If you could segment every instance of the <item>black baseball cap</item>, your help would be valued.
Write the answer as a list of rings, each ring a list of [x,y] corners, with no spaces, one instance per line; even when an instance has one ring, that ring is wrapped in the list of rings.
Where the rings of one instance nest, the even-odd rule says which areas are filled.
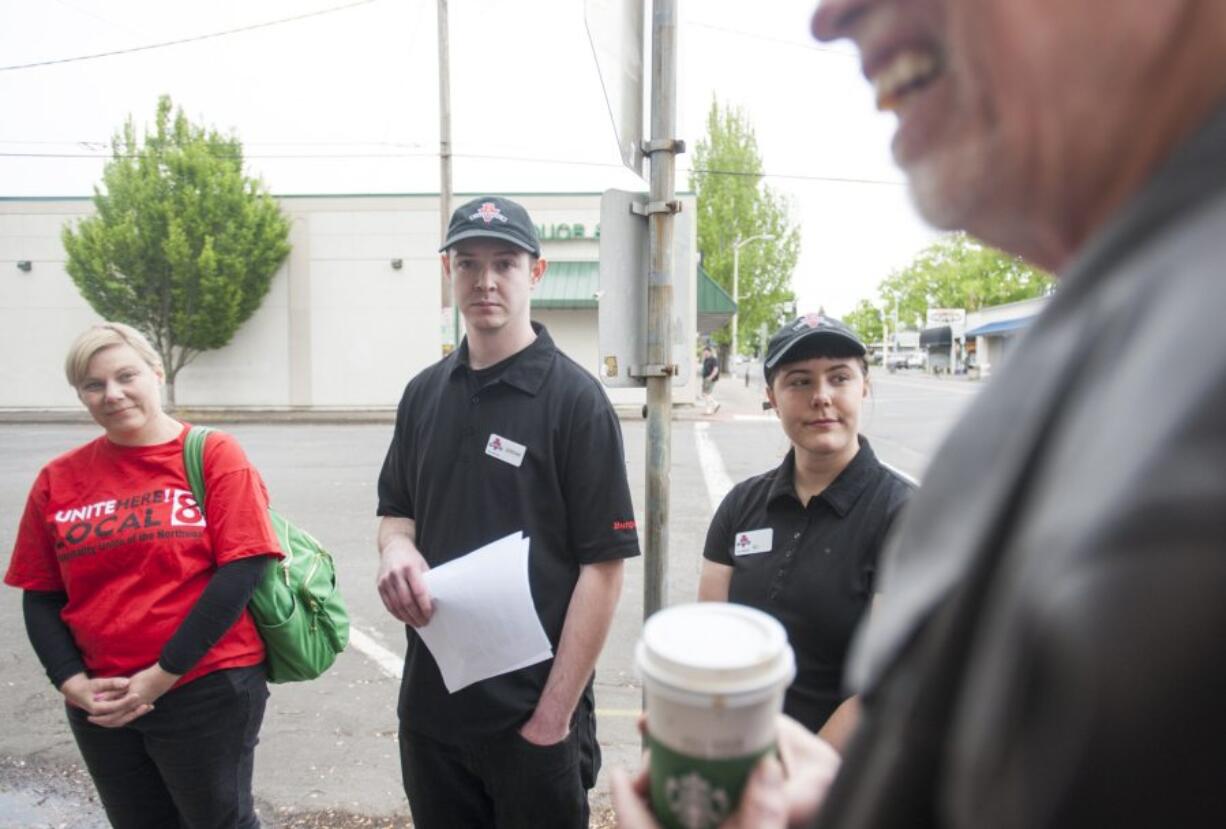
[[[863,357],[868,350],[852,329],[839,320],[820,314],[809,314],[800,317],[783,327],[770,339],[764,364],[764,373],[768,383],[778,365],[789,362],[794,362],[814,356],[852,356]]]
[[[496,196],[481,196],[465,203],[456,209],[452,214],[445,241],[439,251],[443,253],[462,240],[477,238],[491,238],[509,242],[527,251],[536,257],[540,257],[541,251],[537,230],[525,208],[512,200]]]

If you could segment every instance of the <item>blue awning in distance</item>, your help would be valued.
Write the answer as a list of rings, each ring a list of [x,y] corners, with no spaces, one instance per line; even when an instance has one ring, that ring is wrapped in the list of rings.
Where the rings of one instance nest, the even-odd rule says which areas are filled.
[[[999,336],[1019,331],[1029,326],[1035,317],[1030,316],[997,321],[985,324],[966,332],[965,337],[968,339],[981,336]]]

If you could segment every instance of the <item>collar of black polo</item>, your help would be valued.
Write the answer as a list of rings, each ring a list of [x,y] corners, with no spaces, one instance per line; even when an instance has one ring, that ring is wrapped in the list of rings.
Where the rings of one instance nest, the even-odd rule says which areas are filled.
[[[537,337],[524,349],[508,358],[511,362],[504,373],[499,377],[499,381],[534,396],[538,393],[546,378],[557,353],[557,348],[547,330],[542,324],[535,322],[530,323]],[[461,371],[470,372],[468,343],[466,337],[450,356],[452,363],[449,370],[451,377]]]
[[[873,471],[877,465],[876,458],[867,438],[860,434],[858,438],[860,449],[852,460],[826,489],[816,496],[825,500],[840,517],[846,517],[872,479]],[[791,449],[778,468],[770,489],[768,502],[773,502],[778,498],[786,496],[797,502],[795,487],[795,450]]]

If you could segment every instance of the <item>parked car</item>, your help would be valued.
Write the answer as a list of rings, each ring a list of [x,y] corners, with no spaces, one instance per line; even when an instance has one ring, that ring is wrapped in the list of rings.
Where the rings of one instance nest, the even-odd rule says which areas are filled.
[[[908,368],[908,354],[904,352],[891,352],[888,357],[886,364],[887,371],[893,372],[899,368]]]
[[[917,350],[909,354],[906,359],[906,367],[911,368],[918,368],[923,369],[927,363],[927,353],[922,350]]]

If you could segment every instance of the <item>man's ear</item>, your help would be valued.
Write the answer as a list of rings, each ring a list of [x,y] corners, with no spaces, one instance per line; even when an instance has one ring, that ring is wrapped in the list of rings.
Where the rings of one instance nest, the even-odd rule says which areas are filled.
[[[440,258],[444,274],[449,278],[451,277],[451,270],[449,252],[445,251],[440,254]]]
[[[533,265],[530,272],[532,284],[535,286],[544,276],[548,268],[548,261],[543,258],[538,258]]]

